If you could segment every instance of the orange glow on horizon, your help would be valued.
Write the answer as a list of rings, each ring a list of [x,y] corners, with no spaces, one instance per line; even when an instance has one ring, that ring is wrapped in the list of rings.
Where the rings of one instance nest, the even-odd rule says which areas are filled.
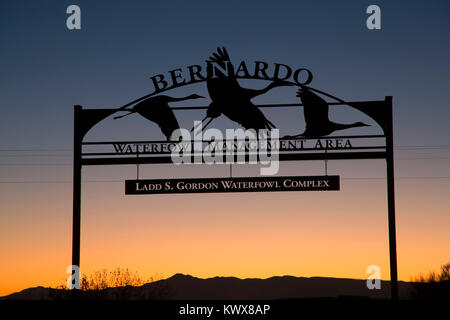
[[[315,276],[366,279],[366,267],[373,264],[380,265],[382,279],[389,280],[389,263],[385,183],[344,183],[340,192],[316,192],[226,194],[154,196],[123,196],[123,184],[88,184],[83,191],[81,264],[83,273],[88,274],[101,269],[129,268],[145,279],[155,276],[166,279],[176,273],[190,274],[197,277],[232,276],[242,278],[265,278],[284,275],[311,277]],[[8,226],[2,224],[0,237],[2,262],[0,266],[0,296],[36,286],[56,286],[64,284],[67,275],[65,271],[71,260],[71,221],[71,188],[59,189],[52,185],[46,189],[34,190],[35,195],[30,203],[18,203],[9,209],[18,213]],[[408,281],[422,273],[437,269],[447,261],[450,244],[448,230],[450,223],[442,203],[433,207],[414,197],[404,197],[401,190],[406,188],[408,193],[415,187],[399,185],[397,206],[399,280]],[[423,220],[424,207],[440,218],[440,223],[436,228],[436,221]],[[48,194],[52,194],[56,202],[48,204]],[[444,192],[448,184],[443,183],[438,189]],[[11,197],[18,192],[10,189]]]

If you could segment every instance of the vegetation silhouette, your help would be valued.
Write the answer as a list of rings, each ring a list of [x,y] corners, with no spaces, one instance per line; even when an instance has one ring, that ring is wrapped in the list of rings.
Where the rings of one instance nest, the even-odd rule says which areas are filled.
[[[82,274],[80,282],[80,290],[78,298],[81,300],[158,300],[170,298],[169,290],[159,282],[159,277],[153,276],[145,280],[139,276],[136,272],[132,272],[126,268],[117,268],[112,271],[104,269],[88,275]],[[72,299],[71,291],[64,285],[60,285],[53,293],[52,299],[61,300]],[[153,284],[150,286],[146,287],[146,284]]]
[[[421,274],[414,280],[413,287],[414,288],[413,295],[413,299],[428,300],[436,300],[445,299],[450,301],[450,262],[442,266],[439,274],[433,271],[426,276]]]

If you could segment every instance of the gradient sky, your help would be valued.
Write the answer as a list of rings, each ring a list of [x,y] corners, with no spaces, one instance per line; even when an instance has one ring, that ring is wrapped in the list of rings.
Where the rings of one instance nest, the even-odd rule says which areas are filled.
[[[0,138],[0,296],[37,285],[52,286],[63,284],[71,261],[73,105],[79,104],[86,108],[115,108],[152,91],[150,76],[192,64],[201,64],[219,46],[226,46],[233,61],[262,60],[309,68],[315,76],[311,85],[347,100],[382,100],[389,95],[393,96],[394,112],[396,195],[399,279],[405,280],[437,268],[450,260],[450,105],[448,97],[450,86],[450,6],[448,1],[55,1],[1,1],[0,6]],[[389,279],[385,163],[381,160],[328,162],[328,173],[341,175],[341,191],[243,194],[124,196],[123,180],[135,178],[135,166],[83,168],[81,258],[82,272],[89,273],[103,268],[128,267],[146,277],[157,275],[167,277],[178,272],[201,277],[219,276],[262,277],[280,275],[366,278],[367,265],[380,265],[382,279]],[[155,126],[135,115],[119,121],[107,119],[86,135],[86,140],[138,138],[142,140],[163,138]],[[227,176],[229,167],[175,167],[171,165],[141,165],[141,178]],[[304,129],[302,109],[280,109],[263,111],[287,133],[298,133]],[[283,162],[279,175],[323,175],[323,162]],[[81,6],[82,30],[70,31],[66,28],[66,9],[71,3]],[[331,109],[331,118],[343,122],[372,120],[348,107]],[[366,28],[366,7],[377,3],[381,8],[382,30],[371,31]],[[264,103],[285,101],[290,88],[277,88],[270,94],[254,101]],[[193,119],[201,119],[205,113],[180,111],[176,114],[182,126],[191,127]],[[203,84],[173,90],[174,95],[206,92]],[[233,173],[238,176],[258,174],[258,168],[234,166]],[[380,133],[375,125],[364,130],[345,133]],[[233,124],[219,118],[214,124],[220,128]]]

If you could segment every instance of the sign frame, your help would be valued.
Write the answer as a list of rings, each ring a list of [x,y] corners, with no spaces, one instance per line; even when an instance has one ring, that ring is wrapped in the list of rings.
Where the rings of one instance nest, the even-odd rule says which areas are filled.
[[[356,136],[352,138],[364,137],[369,138],[385,138],[385,145],[377,148],[369,148],[356,151],[333,151],[326,149],[314,153],[296,152],[280,154],[280,161],[325,160],[385,159],[386,163],[387,200],[389,243],[391,299],[398,300],[398,284],[396,234],[394,176],[393,139],[393,129],[392,96],[386,96],[384,100],[378,101],[368,101],[346,102],[317,89],[303,86],[339,101],[328,105],[348,105],[366,114],[378,123],[383,130],[383,135],[363,136]],[[73,178],[73,219],[72,242],[72,265],[80,267],[81,204],[81,179],[83,166],[112,165],[133,165],[157,163],[168,163],[170,159],[167,155],[159,157],[154,157],[142,155],[122,156],[83,153],[83,147],[95,144],[112,144],[112,141],[104,142],[83,142],[84,137],[89,130],[102,120],[118,111],[130,111],[129,106],[161,92],[185,85],[206,81],[206,79],[197,79],[188,83],[176,83],[170,88],[160,88],[155,83],[155,91],[152,93],[135,100],[117,109],[84,109],[79,105],[74,105],[74,127]],[[283,107],[304,106],[301,104],[294,104],[278,105],[265,105],[257,107]],[[208,109],[204,106],[198,107],[173,107],[169,109],[182,109],[189,110]],[[266,80],[272,80],[265,78],[259,78],[257,73],[252,76],[239,78]],[[309,83],[313,75],[306,69],[301,70],[307,70]],[[292,85],[303,85],[291,82]]]

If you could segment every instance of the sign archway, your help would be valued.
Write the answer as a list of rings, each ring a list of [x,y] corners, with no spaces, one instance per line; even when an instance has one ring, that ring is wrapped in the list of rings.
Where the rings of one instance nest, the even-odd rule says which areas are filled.
[[[206,66],[194,65],[169,71],[166,75],[159,74],[151,77],[154,88],[153,92],[116,109],[84,109],[77,104],[74,108],[73,198],[72,265],[80,267],[81,201],[81,178],[83,166],[112,165],[132,165],[166,163],[204,163],[212,159],[216,164],[229,163],[257,163],[263,160],[261,140],[265,142],[264,154],[276,155],[275,161],[384,159],[386,163],[391,295],[392,299],[398,299],[394,178],[392,98],[388,96],[379,101],[345,101],[321,90],[311,87],[312,73],[306,68],[292,68],[282,63],[274,63],[272,72],[267,62],[255,61],[253,70],[249,70],[248,64],[242,61],[236,70],[225,48],[219,48],[206,62]],[[134,194],[238,192],[340,190],[339,176],[329,176],[326,172],[324,176],[282,177],[278,176],[194,179],[138,179],[125,181],[125,194]],[[114,118],[118,119],[131,114],[136,113],[157,124],[167,140],[135,141],[84,141],[85,136],[97,123],[118,112],[128,112]],[[275,137],[275,143],[266,135],[256,133],[263,131],[272,132],[275,126],[260,110],[266,108],[304,107],[306,130],[295,136]],[[349,128],[368,126],[364,123],[340,124],[329,120],[328,107],[338,105],[347,105],[367,115],[381,127],[382,135],[329,135],[333,132]],[[214,138],[195,140],[195,131],[207,120],[206,125],[222,114],[256,135],[240,139],[233,137],[217,143],[217,130]],[[207,106],[170,107],[169,102],[201,98],[197,93],[180,98],[160,94],[173,89],[205,81],[212,102]],[[252,98],[265,93],[278,86],[290,86],[297,89],[296,95],[302,103],[256,105],[251,102]],[[192,128],[194,140],[187,140],[186,135],[191,131],[179,127],[172,110],[206,110],[206,117]],[[265,80],[271,83],[263,89],[250,89],[239,86],[238,79]],[[329,103],[318,95],[335,100]]]

